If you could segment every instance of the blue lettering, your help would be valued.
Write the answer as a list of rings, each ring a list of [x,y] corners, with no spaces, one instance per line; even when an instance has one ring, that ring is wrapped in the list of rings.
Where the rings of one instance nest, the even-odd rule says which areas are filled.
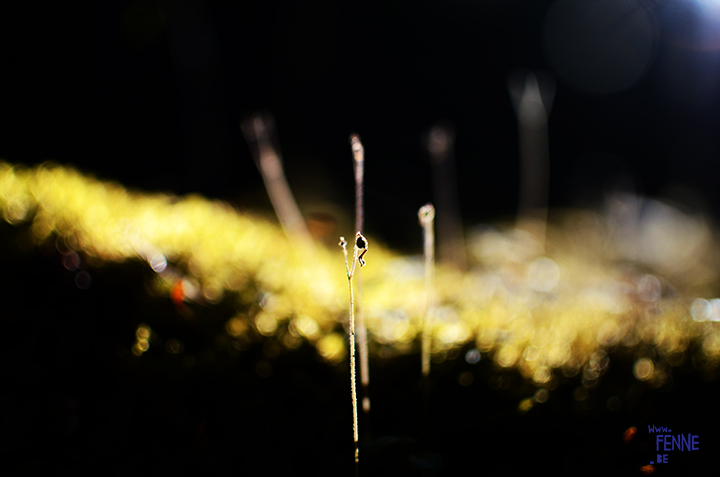
[[[691,436],[692,435],[688,434],[687,439],[687,441],[683,435],[681,435],[682,443],[684,443],[685,449],[682,449],[682,445],[680,450],[686,450],[690,451],[691,449],[690,443],[691,441]]]
[[[652,425],[648,425],[648,432],[651,433],[670,432],[672,432],[669,428],[656,426]]]
[[[668,449],[668,443],[672,444],[672,440],[668,440],[667,438],[672,436],[668,435],[663,435],[664,443],[664,451],[671,451],[672,449],[673,448]]]
[[[656,438],[656,451],[659,451],[660,441],[662,440],[663,436],[661,435],[657,435]]]
[[[672,450],[675,450],[676,447],[682,450],[681,441],[681,435],[679,435],[677,436],[671,436],[672,442]]]
[[[697,435],[692,435],[692,441],[693,447],[692,445],[692,450],[699,450],[699,447],[696,446],[700,443],[697,440],[699,436]]]

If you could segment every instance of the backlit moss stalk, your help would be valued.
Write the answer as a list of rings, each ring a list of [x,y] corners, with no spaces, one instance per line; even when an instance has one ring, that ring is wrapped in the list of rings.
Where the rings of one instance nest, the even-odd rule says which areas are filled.
[[[360,262],[361,267],[365,265],[364,256],[367,251],[367,242],[363,235],[358,231],[356,235],[353,253],[352,266],[349,265],[347,251],[347,241],[341,236],[339,245],[342,247],[348,280],[349,304],[349,334],[350,356],[351,386],[351,392],[353,411],[353,435],[355,447],[355,462],[359,463],[358,428],[357,403],[356,380],[355,357],[355,320],[353,290],[352,280],[354,275],[356,262]]]
[[[434,277],[435,273],[434,252],[435,243],[434,236],[434,224],[435,210],[432,204],[429,203],[419,209],[418,214],[420,224],[423,228],[424,236],[425,278],[426,284],[426,308],[425,317],[422,329],[422,373],[424,377],[428,377],[430,370],[430,358],[432,331],[432,321],[434,310]]]
[[[357,288],[358,286],[357,313],[357,329],[358,351],[360,362],[360,375],[362,388],[363,404],[363,410],[366,416],[366,424],[370,409],[370,402],[369,387],[370,383],[367,334],[362,303],[362,275],[358,273]],[[356,194],[356,222],[355,227],[357,232],[362,233],[364,218],[363,190],[364,178],[364,148],[357,134],[351,134],[350,139],[354,161],[355,190]]]

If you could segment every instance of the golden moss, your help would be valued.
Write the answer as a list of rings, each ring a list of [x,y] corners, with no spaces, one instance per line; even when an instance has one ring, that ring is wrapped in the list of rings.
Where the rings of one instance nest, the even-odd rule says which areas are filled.
[[[115,183],[102,182],[65,167],[47,164],[29,170],[0,162],[0,214],[9,224],[29,223],[32,243],[38,244],[55,236],[68,248],[103,261],[143,260],[155,271],[166,292],[175,300],[194,300],[209,306],[231,296],[245,306],[255,304],[259,311],[249,316],[228,317],[227,334],[238,337],[254,326],[264,337],[284,333],[279,341],[294,349],[302,338],[317,347],[319,354],[332,362],[348,356],[345,342],[337,333],[347,316],[345,299],[347,280],[338,250],[318,247],[312,252],[288,240],[280,227],[249,214],[239,213],[226,203],[193,196],[179,198],[168,195],[130,192]],[[445,355],[449,350],[472,343],[503,367],[516,367],[539,386],[550,386],[558,369],[569,375],[584,369],[586,379],[597,378],[603,371],[590,363],[598,350],[650,345],[676,363],[684,362],[689,344],[695,340],[705,363],[720,362],[719,315],[715,301],[662,292],[672,288],[662,277],[614,265],[609,259],[618,257],[594,214],[582,212],[572,228],[550,229],[545,249],[516,229],[482,231],[469,239],[469,251],[474,255],[474,267],[466,274],[440,265],[436,272],[436,309],[432,327],[433,351]],[[380,246],[372,246],[372,266],[363,270],[366,322],[373,349],[416,352],[423,321],[425,284],[418,258],[402,257]],[[638,380],[660,379],[662,365],[639,355],[634,370]],[[144,337],[136,352],[142,353],[148,342]],[[260,293],[246,294],[251,283]]]

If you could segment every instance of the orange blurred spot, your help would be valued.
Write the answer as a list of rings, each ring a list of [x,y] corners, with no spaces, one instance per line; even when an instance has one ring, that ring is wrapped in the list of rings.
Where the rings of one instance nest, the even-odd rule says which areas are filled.
[[[170,296],[173,303],[178,307],[182,306],[184,300],[186,296],[184,280],[176,280],[171,287],[170,292]]]
[[[632,426],[625,431],[623,435],[623,442],[626,443],[630,442],[633,439],[637,432],[637,428],[634,426]]]
[[[645,466],[644,466],[639,469],[643,474],[648,475],[653,474],[655,471],[655,469],[653,465],[647,465]]]
[[[190,311],[185,305],[184,301],[186,297],[186,288],[184,280],[178,278],[173,284],[170,289],[170,297],[176,309],[182,316],[187,317],[191,316]]]

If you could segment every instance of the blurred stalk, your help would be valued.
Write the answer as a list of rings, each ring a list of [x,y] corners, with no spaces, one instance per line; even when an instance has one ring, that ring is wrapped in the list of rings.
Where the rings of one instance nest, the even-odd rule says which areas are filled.
[[[419,222],[423,229],[424,235],[423,243],[424,243],[425,273],[426,283],[425,285],[426,303],[425,317],[422,328],[422,349],[421,353],[422,359],[423,415],[423,434],[427,434],[427,425],[429,409],[429,394],[430,384],[429,380],[431,348],[432,340],[432,328],[435,304],[435,292],[434,288],[435,266],[434,247],[435,249],[434,228],[435,208],[429,203],[419,209],[418,214]]]
[[[283,170],[282,161],[279,153],[273,145],[274,129],[274,121],[269,117],[257,114],[241,123],[241,129],[249,146],[255,162],[260,172],[273,207],[286,234],[291,240],[300,242],[308,250],[314,250],[314,242],[290,189]]]
[[[357,328],[357,342],[360,361],[360,372],[362,391],[362,405],[365,418],[365,424],[366,434],[369,435],[370,394],[369,389],[370,382],[367,331],[364,320],[364,310],[362,304],[362,275],[359,269],[356,280],[357,288],[356,308]],[[357,134],[351,134],[350,139],[354,161],[354,167],[356,206],[356,217],[355,228],[357,233],[362,233],[364,218],[363,188],[364,178],[364,148]]]
[[[466,259],[463,228],[461,218],[458,194],[456,169],[453,151],[453,137],[447,128],[437,125],[430,130],[427,138],[426,145],[431,159],[433,174],[433,184],[438,224],[437,223],[439,257],[442,262],[449,263],[462,270],[466,269]]]
[[[520,188],[517,227],[531,232],[544,248],[546,234],[549,180],[549,159],[547,123],[554,96],[555,88],[553,79],[543,77],[542,85],[535,74],[528,71],[521,70],[511,73],[508,80],[508,87],[517,118],[520,161]]]
[[[432,204],[429,203],[419,209],[418,213],[419,221],[424,233],[424,251],[426,283],[426,306],[425,319],[423,324],[422,339],[422,373],[424,377],[428,377],[430,370],[431,330],[434,308],[434,284],[435,266],[434,251],[435,243],[433,225],[434,227],[435,210]]]

